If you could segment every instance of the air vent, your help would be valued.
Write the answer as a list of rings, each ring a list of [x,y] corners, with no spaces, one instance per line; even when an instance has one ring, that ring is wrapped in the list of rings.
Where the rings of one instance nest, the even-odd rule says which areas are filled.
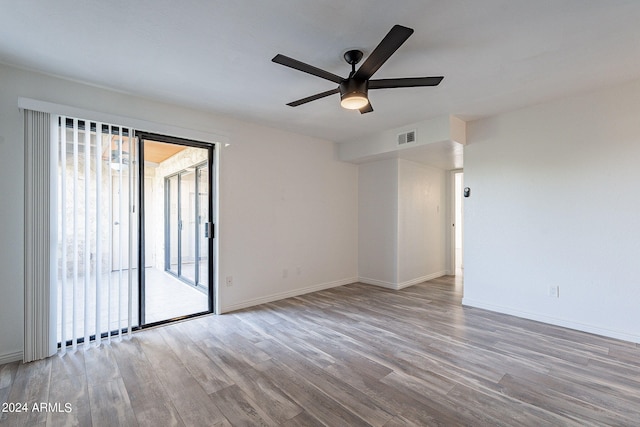
[[[416,141],[416,133],[415,129],[410,131],[406,132],[399,134],[398,133],[397,141],[398,145],[403,145],[413,143]]]

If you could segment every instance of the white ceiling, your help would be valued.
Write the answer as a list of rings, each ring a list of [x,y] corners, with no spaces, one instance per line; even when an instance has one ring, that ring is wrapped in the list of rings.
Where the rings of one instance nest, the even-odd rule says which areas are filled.
[[[200,109],[338,142],[350,141],[372,133],[446,114],[472,119],[640,77],[640,1],[636,0],[395,0],[226,0],[139,0],[135,1],[71,0],[44,1],[0,0],[0,61],[141,96]],[[333,83],[270,62],[278,52],[346,77],[350,68],[340,56],[348,48],[358,48],[369,54],[395,23],[416,29],[414,34],[376,74],[374,78],[444,75],[443,83],[435,88],[373,90],[369,95],[375,112],[363,115],[342,109],[337,94],[293,109],[285,103],[335,87]]]

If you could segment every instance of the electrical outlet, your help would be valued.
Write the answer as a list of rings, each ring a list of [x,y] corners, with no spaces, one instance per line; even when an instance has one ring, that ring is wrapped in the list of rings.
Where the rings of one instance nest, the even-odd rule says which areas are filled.
[[[288,269],[283,269],[282,273],[282,277],[283,279],[288,277]]]
[[[549,297],[558,298],[559,298],[559,286],[550,286],[549,289]]]
[[[231,276],[227,276],[226,279],[226,286],[229,287],[233,286],[233,277]]]

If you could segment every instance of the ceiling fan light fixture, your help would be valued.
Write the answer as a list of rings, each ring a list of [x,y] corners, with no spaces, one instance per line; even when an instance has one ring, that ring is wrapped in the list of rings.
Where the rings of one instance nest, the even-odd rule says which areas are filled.
[[[360,82],[353,79],[348,79],[340,84],[341,106],[346,109],[354,110],[358,110],[369,104],[369,101],[367,95],[367,82],[365,81]]]
[[[349,93],[342,97],[341,102],[341,106],[346,109],[354,110],[358,110],[365,106],[369,103],[368,99],[365,94],[359,93]]]
[[[376,72],[413,33],[413,29],[399,25],[394,25],[384,38],[373,50],[361,66],[356,71],[356,66],[363,57],[363,52],[358,49],[347,50],[343,55],[344,59],[352,67],[348,77],[343,78],[333,73],[305,63],[278,53],[272,60],[272,62],[339,84],[339,87],[319,93],[288,103],[287,106],[296,107],[340,92],[342,107],[346,109],[359,110],[361,114],[369,113],[374,111],[368,99],[368,89],[379,89],[436,86],[441,82],[443,76],[431,77],[414,77],[402,78],[370,79]]]

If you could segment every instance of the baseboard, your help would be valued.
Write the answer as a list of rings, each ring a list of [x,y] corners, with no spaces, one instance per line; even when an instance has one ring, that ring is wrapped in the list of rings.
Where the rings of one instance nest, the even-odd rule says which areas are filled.
[[[262,297],[253,299],[230,305],[221,307],[220,313],[226,313],[254,306],[280,300],[318,291],[354,283],[359,280],[355,277],[329,282],[323,283],[293,290],[269,295]]]
[[[383,281],[378,280],[365,277],[359,277],[358,280],[359,282],[367,284],[386,288],[395,290],[399,290],[420,283],[438,278],[447,275],[447,271],[441,271],[427,275],[407,281],[399,283],[395,283]]]
[[[423,276],[418,278],[403,282],[399,284],[397,289],[401,289],[431,280],[447,275],[447,270],[438,272]]]
[[[397,285],[398,284],[378,280],[364,277],[358,277],[358,282],[366,284],[371,285],[382,287],[395,290],[398,290]]]
[[[635,343],[640,343],[640,335],[626,333],[626,332],[611,330],[587,324],[560,319],[549,316],[523,311],[471,299],[467,298],[463,298],[462,305],[465,306],[483,309],[495,312],[514,316],[527,319],[589,333]]]
[[[0,365],[17,361],[22,361],[23,359],[23,354],[22,350],[17,352],[2,354],[0,354]]]

